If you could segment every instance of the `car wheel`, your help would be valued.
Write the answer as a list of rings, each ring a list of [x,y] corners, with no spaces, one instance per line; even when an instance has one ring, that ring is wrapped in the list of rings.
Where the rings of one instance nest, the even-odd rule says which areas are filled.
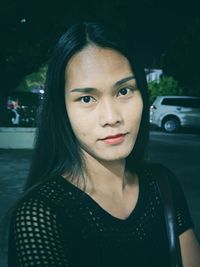
[[[171,117],[164,119],[163,123],[162,124],[162,128],[165,132],[172,133],[177,132],[179,130],[180,126],[180,121],[179,123],[178,119]]]

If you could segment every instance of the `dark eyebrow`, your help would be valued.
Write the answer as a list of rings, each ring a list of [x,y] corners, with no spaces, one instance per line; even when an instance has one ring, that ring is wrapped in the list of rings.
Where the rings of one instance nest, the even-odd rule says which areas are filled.
[[[91,94],[96,93],[98,90],[95,88],[85,87],[87,88],[75,88],[69,91],[72,92],[86,93]],[[122,79],[118,81],[114,84],[115,87],[120,85],[130,80],[135,79],[135,76],[133,75]]]
[[[76,88],[71,90],[70,91],[70,92],[74,92],[87,93],[91,94],[97,92],[97,89],[95,88]]]
[[[133,75],[128,77],[127,77],[120,80],[115,83],[115,86],[118,86],[130,80],[134,79],[135,81],[135,76]]]

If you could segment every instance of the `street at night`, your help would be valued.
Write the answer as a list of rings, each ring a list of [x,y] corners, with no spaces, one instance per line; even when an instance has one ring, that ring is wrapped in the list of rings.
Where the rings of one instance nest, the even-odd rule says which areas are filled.
[[[200,135],[197,133],[190,133],[168,134],[157,131],[152,131],[150,135],[149,153],[148,156],[151,161],[156,162],[161,162],[171,169],[177,176],[184,190],[188,203],[195,226],[195,230],[199,240],[200,238],[200,208],[199,210],[200,202],[200,159],[199,155],[200,147]],[[1,190],[0,195],[0,201],[1,205],[0,210],[0,216],[3,217],[8,209],[22,193],[23,187],[28,170],[31,158],[32,150],[6,150],[0,149],[0,167],[1,171],[0,176],[0,186]],[[1,261],[2,260],[0,267],[5,265],[7,249],[5,244],[6,240],[3,240],[4,244],[3,245]],[[8,224],[7,218],[1,226],[1,230],[6,236],[6,227]]]
[[[199,77],[200,45],[200,14],[198,1],[164,1],[146,0],[134,1],[130,0],[40,1],[15,1],[11,0],[0,3],[0,23],[2,31],[0,49],[1,80],[0,93],[0,267],[23,266],[80,266],[111,267],[140,266],[144,267],[193,266],[200,266],[200,115],[200,81]],[[150,163],[161,163],[174,173],[180,183],[186,198],[186,203],[180,187],[176,179],[171,178],[171,193],[167,188],[167,184],[156,182],[156,176],[163,178],[171,173],[157,166],[151,174],[143,165],[144,157],[150,124],[149,142],[147,146],[146,161]],[[82,202],[82,192],[77,193],[76,189],[82,189],[82,179],[78,188],[67,189],[67,182],[56,174],[65,174],[68,178],[87,178],[85,193],[95,201]],[[107,215],[112,215],[113,219],[121,222],[107,225]],[[28,196],[19,203],[26,185]],[[30,174],[29,170],[34,150],[34,144],[36,144],[35,155]],[[35,188],[31,187],[45,179],[49,181]],[[117,145],[123,143],[123,146],[110,149],[109,145]],[[103,127],[111,127],[106,136]],[[132,214],[135,219],[129,223]],[[103,210],[105,217],[99,215]],[[106,148],[99,146],[103,142]],[[29,193],[33,195],[30,202]],[[187,204],[190,212],[191,218],[188,213]],[[194,235],[192,229],[194,224]]]

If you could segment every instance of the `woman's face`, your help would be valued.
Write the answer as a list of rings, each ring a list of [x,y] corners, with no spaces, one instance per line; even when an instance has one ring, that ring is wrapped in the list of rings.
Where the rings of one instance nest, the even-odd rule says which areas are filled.
[[[140,124],[143,107],[142,97],[137,87],[135,78],[128,61],[123,55],[109,48],[101,48],[90,45],[85,48],[73,56],[70,60],[66,68],[65,75],[65,96],[66,107],[71,125],[75,135],[78,140],[83,151],[86,157],[91,156],[98,160],[109,161],[120,160],[126,158],[133,149],[136,139]]]

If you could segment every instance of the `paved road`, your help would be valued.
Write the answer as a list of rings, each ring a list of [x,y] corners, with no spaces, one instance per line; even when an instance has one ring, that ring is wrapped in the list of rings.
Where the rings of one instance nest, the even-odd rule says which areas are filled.
[[[158,161],[165,164],[167,166],[176,174],[183,187],[195,226],[195,229],[200,241],[200,134],[183,134],[185,133],[177,134],[167,134],[160,132],[153,131],[151,134],[149,149],[149,153],[148,158],[152,161]]]
[[[166,134],[161,132],[151,131],[148,158],[151,161],[161,162],[173,170],[179,179],[184,189],[191,213],[193,219],[196,227],[196,232],[199,239],[200,239],[200,176],[200,134],[183,134],[185,133],[177,134]],[[28,170],[32,153],[32,150],[0,150],[0,217],[2,218],[5,214],[22,192],[22,190]],[[7,217],[0,225],[0,237],[1,235],[0,244],[1,251],[0,260],[0,267],[6,267],[6,259],[7,247],[5,246],[8,221]]]
[[[0,219],[1,217],[0,224],[0,267],[7,267],[6,261],[7,259],[7,245],[6,247],[7,241],[8,230],[9,218],[8,209],[13,205],[23,190],[24,181],[27,174],[30,163],[31,156],[32,150],[4,150],[0,149],[0,208]]]

